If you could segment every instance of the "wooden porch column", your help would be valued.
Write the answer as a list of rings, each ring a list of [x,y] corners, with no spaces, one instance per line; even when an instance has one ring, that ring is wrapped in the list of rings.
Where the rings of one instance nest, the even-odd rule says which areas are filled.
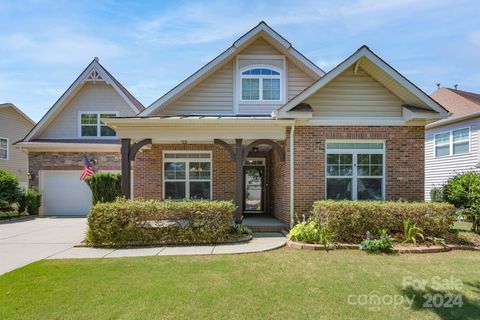
[[[236,208],[235,215],[235,223],[239,224],[242,223],[243,217],[243,213],[242,215],[243,209],[243,152],[242,139],[235,139],[235,199]]]
[[[131,147],[131,139],[122,139],[121,142],[121,193],[126,199],[130,199],[131,193],[130,187],[131,175],[130,149]]]

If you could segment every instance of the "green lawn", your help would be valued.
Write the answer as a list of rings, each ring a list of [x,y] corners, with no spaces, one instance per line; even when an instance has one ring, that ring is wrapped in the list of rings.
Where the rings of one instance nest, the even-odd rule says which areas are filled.
[[[300,251],[285,248],[279,250],[256,254],[208,256],[156,257],[108,259],[62,260],[47,260],[35,263],[0,277],[0,319],[219,319],[274,318],[287,319],[480,319],[480,252],[458,251],[448,253],[421,255],[372,255],[352,250],[324,252]],[[463,308],[422,308],[425,293],[435,293],[429,287],[424,291],[409,287],[403,290],[402,281],[404,276],[410,276],[420,280],[430,280],[434,275],[445,279],[453,277],[462,281],[463,286],[459,291],[439,290],[440,294],[453,293],[462,295]],[[370,294],[415,297],[412,309],[407,309],[405,304],[401,306],[385,305],[353,305],[348,303],[349,296]]]

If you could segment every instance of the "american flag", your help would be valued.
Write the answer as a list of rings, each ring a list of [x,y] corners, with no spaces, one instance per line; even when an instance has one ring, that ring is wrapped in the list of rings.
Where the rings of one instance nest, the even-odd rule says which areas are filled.
[[[86,155],[85,153],[83,156],[83,164],[84,162],[82,173],[80,177],[80,180],[84,180],[93,175],[94,173],[94,169]]]

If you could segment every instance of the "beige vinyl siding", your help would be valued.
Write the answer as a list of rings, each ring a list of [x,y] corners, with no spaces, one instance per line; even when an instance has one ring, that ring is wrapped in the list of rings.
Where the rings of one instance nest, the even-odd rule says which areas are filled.
[[[120,116],[132,116],[137,115],[133,110],[115,90],[112,86],[102,83],[86,83],[72,100],[67,104],[63,110],[48,126],[40,135],[38,138],[48,138],[53,139],[58,138],[69,139],[78,138],[78,115],[79,111],[118,111]]]
[[[401,100],[368,74],[361,67],[357,69],[357,74],[354,74],[354,66],[343,72],[328,84],[313,95],[304,101],[310,104],[314,110],[313,117],[402,117],[402,105],[405,104]]]
[[[479,139],[478,134],[480,127],[480,118],[468,120],[426,130],[425,137],[425,200],[430,201],[430,192],[433,187],[441,187],[448,179],[457,173],[471,170],[480,171],[476,166],[479,161],[478,150]],[[435,144],[434,139],[435,135],[441,133],[466,128],[470,128],[470,152],[465,154],[446,156],[435,158]]]
[[[184,96],[164,109],[160,110],[160,114],[172,115],[203,114],[233,114],[233,60],[225,65],[195,87]]]
[[[281,55],[281,53],[275,48],[265,40],[263,38],[259,38],[256,40],[246,48],[240,52],[240,54],[245,55],[249,54],[254,55]]]
[[[293,98],[309,86],[315,81],[293,63],[287,60],[288,76],[288,90],[287,88],[288,100]]]
[[[0,137],[4,138],[8,138],[9,147],[8,150],[8,160],[0,160],[0,168],[7,170],[15,174],[19,179],[22,184],[26,184],[28,181],[27,173],[28,163],[28,157],[26,153],[13,145],[16,142],[23,139],[26,135],[33,127],[33,125],[17,112],[9,107],[4,108],[0,108]]]

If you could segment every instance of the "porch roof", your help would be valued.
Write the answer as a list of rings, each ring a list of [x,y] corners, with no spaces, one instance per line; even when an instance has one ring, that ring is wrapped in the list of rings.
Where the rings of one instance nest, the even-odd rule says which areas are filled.
[[[294,120],[277,120],[267,116],[243,116],[217,115],[207,116],[190,115],[186,116],[167,116],[108,118],[103,120],[107,125],[115,130],[120,138],[128,138],[134,140],[141,140],[149,137],[155,143],[179,143],[180,141],[190,143],[213,143],[213,139],[223,139],[230,142],[236,139],[243,139],[247,142],[250,140],[262,139],[283,140],[287,137],[285,128],[294,124]]]

